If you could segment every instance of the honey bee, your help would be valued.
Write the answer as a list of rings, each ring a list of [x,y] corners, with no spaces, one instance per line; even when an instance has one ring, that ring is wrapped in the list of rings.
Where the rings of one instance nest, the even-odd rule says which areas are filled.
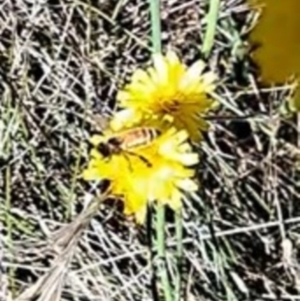
[[[108,158],[115,154],[124,154],[128,161],[128,156],[133,156],[137,157],[142,161],[149,167],[151,167],[151,163],[147,159],[141,155],[134,152],[133,149],[140,147],[149,145],[151,142],[161,134],[159,130],[151,127],[140,127],[126,130],[111,136],[104,142],[100,142],[97,146],[97,150],[103,155],[101,156]]]

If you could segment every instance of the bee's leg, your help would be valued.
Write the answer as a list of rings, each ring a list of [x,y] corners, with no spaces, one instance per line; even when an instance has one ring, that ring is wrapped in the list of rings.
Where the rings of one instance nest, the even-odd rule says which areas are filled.
[[[127,150],[127,153],[133,156],[136,156],[137,157],[147,165],[147,167],[151,167],[152,165],[146,158],[141,155],[137,154],[133,152],[128,152]]]
[[[147,166],[148,167],[152,167],[152,165],[149,161],[149,160],[142,156],[137,154],[137,155]]]
[[[124,154],[124,156],[128,162],[129,167],[130,171],[133,171],[132,165],[130,159],[128,155],[128,151],[126,154],[126,152],[122,153]]]

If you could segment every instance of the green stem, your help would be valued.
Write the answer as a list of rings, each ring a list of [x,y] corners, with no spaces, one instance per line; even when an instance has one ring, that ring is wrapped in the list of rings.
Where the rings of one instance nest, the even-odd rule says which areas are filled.
[[[152,41],[152,49],[153,53],[159,53],[162,51],[161,40],[161,31],[160,12],[160,0],[149,0],[150,4],[151,21]]]
[[[175,284],[175,301],[180,301],[181,289],[182,262],[183,254],[183,247],[182,243],[183,233],[183,224],[181,210],[177,210],[175,217],[176,227],[176,247],[177,267],[177,276]]]
[[[214,40],[216,29],[218,19],[218,15],[220,6],[220,0],[210,0],[209,11],[207,15],[207,28],[205,33],[204,40],[202,48],[202,52],[205,58],[208,58],[212,49],[214,42]]]
[[[158,271],[162,284],[165,301],[173,301],[172,293],[172,289],[169,280],[166,264],[165,234],[165,209],[163,205],[158,204],[156,213],[157,221],[156,219],[157,247],[157,254],[158,256],[157,261]],[[161,53],[162,49],[161,40],[161,33],[160,10],[160,0],[149,0],[151,17],[152,43],[152,49],[153,53]]]
[[[166,301],[171,301],[173,300],[172,295],[172,289],[169,282],[169,279],[167,271],[166,262],[165,236],[165,231],[164,233],[165,225],[165,209],[164,205],[158,204],[156,213],[157,219],[156,223],[157,243],[157,250],[158,254],[157,263],[159,273],[163,288],[164,296]]]

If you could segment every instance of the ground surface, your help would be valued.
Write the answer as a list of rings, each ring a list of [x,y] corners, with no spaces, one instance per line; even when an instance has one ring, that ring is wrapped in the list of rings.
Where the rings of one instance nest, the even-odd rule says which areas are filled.
[[[2,1],[0,12],[0,205],[4,250],[7,291],[15,297],[49,268],[49,258],[43,251],[48,232],[71,220],[81,210],[87,186],[77,178],[87,159],[87,141],[92,127],[85,116],[91,113],[102,113],[114,108],[116,89],[124,84],[136,67],[148,65],[150,57],[149,40],[150,32],[148,2],[131,0],[117,1],[57,1]],[[299,157],[299,129],[295,116],[285,114],[282,109],[289,91],[287,86],[270,89],[258,88],[258,76],[247,54],[247,35],[253,14],[242,0],[223,0],[221,4],[216,37],[213,50],[208,62],[211,69],[218,73],[223,82],[217,92],[222,105],[216,116],[233,116],[233,120],[213,119],[211,130],[201,147],[202,160],[199,172],[202,185],[200,195],[184,203],[184,262],[185,300],[283,300],[298,294],[300,276],[298,264],[300,209],[296,161]],[[151,271],[145,227],[137,227],[124,217],[118,205],[110,203],[103,206],[80,242],[68,276],[62,300],[153,300],[151,288]],[[205,17],[208,1],[169,1],[162,1],[163,48],[172,47],[188,64],[201,57],[201,45],[207,23]],[[171,220],[168,224],[169,267],[171,272],[173,263],[171,250],[174,245],[174,225]]]

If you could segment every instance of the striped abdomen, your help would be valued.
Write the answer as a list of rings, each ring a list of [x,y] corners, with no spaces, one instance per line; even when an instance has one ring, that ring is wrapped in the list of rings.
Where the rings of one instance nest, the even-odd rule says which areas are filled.
[[[154,139],[160,135],[160,131],[154,128],[148,127],[141,127],[139,128],[131,129],[124,132],[114,137],[118,139],[119,143],[119,147],[124,150],[129,149],[136,148],[140,146],[144,146],[152,142]]]

